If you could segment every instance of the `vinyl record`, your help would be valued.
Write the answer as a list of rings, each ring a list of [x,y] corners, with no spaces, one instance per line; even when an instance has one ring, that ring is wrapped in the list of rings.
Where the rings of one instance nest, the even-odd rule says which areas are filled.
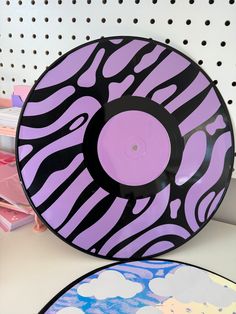
[[[190,59],[175,49],[150,39],[121,36],[101,39],[80,46],[61,57],[46,70],[33,87],[25,103],[18,125],[16,150],[20,177],[27,196],[36,213],[55,234],[72,246],[90,254],[111,259],[138,259],[157,255],[179,246],[191,238],[208,222],[219,206],[225,194],[231,177],[234,154],[232,125],[226,106],[215,85],[201,68]]]
[[[215,313],[230,314],[235,313],[236,307],[236,283],[222,277],[204,269],[187,264],[165,260],[145,260],[123,263],[118,263],[98,269],[78,279],[65,288],[52,299],[38,314],[93,314],[97,313],[116,314],[169,314],[173,313],[180,314],[186,313],[201,314],[211,314]]]

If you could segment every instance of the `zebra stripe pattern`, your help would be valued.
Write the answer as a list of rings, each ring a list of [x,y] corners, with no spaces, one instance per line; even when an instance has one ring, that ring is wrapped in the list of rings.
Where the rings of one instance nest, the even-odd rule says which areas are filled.
[[[233,144],[232,129],[229,115],[223,100],[213,83],[201,69],[191,60],[172,48],[152,40],[125,37],[105,38],[80,46],[57,60],[40,78],[31,92],[24,106],[18,127],[17,149],[19,173],[26,193],[34,209],[54,233],[71,245],[96,256],[118,259],[136,259],[160,254],[183,244],[204,226],[218,208],[227,189],[232,171],[233,155]],[[126,95],[148,98],[156,102],[156,106],[161,106],[174,118],[179,129],[184,145],[182,156],[178,168],[168,175],[169,182],[154,196],[135,199],[122,198],[105,190],[92,176],[87,168],[83,152],[83,142],[86,129],[95,113],[107,103]]]

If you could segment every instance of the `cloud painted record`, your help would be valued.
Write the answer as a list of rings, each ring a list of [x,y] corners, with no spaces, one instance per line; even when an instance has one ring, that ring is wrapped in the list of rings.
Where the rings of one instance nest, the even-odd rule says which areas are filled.
[[[87,43],[70,51],[53,63],[42,75],[32,89],[24,105],[17,130],[17,157],[19,174],[26,194],[33,208],[46,225],[59,237],[76,248],[93,255],[113,259],[139,259],[157,255],[180,246],[194,236],[211,218],[219,206],[227,190],[232,171],[234,149],[232,127],[228,111],[220,94],[213,82],[199,66],[180,52],[168,46],[150,39],[120,36],[109,38],[104,38]]]
[[[118,263],[94,271],[78,279],[65,288],[48,303],[38,314],[93,314],[97,313],[128,314],[169,314],[173,313],[180,314],[186,313],[201,314],[215,314],[219,313],[226,314],[234,314],[236,309],[236,284],[231,281],[204,269],[198,268],[191,265],[165,260],[144,260],[125,263]]]

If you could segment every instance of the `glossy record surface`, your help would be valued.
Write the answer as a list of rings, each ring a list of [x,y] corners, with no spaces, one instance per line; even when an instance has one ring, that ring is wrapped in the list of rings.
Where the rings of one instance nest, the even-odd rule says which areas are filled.
[[[40,312],[40,314],[93,314],[97,313],[116,314],[170,314],[174,313],[181,314],[185,313],[202,314],[214,314],[218,313],[229,314],[234,314],[236,309],[236,284],[218,275],[204,269],[178,262],[163,260],[144,260],[112,265],[98,269],[78,279],[65,288],[54,297]]]
[[[179,246],[191,238],[208,222],[219,206],[227,189],[231,176],[234,151],[232,129],[229,115],[223,100],[213,83],[200,67],[181,53],[163,44],[143,38],[123,37],[104,38],[78,47],[59,59],[45,71],[33,88],[24,106],[18,127],[17,152],[19,174],[28,198],[35,211],[53,232],[69,244],[83,251],[97,256],[114,259],[134,259],[157,255]]]

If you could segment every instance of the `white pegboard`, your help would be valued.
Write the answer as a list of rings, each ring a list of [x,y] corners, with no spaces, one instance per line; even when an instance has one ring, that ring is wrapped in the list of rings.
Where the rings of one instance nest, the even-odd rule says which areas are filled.
[[[167,43],[180,50],[200,64],[213,80],[217,80],[217,85],[225,100],[235,126],[236,120],[236,5],[235,0],[57,0],[38,0],[6,1],[0,0],[0,97],[9,97],[12,92],[13,84],[24,84],[32,85],[46,67],[62,54],[74,47],[83,43],[103,36],[122,35],[133,35],[151,38]]]

